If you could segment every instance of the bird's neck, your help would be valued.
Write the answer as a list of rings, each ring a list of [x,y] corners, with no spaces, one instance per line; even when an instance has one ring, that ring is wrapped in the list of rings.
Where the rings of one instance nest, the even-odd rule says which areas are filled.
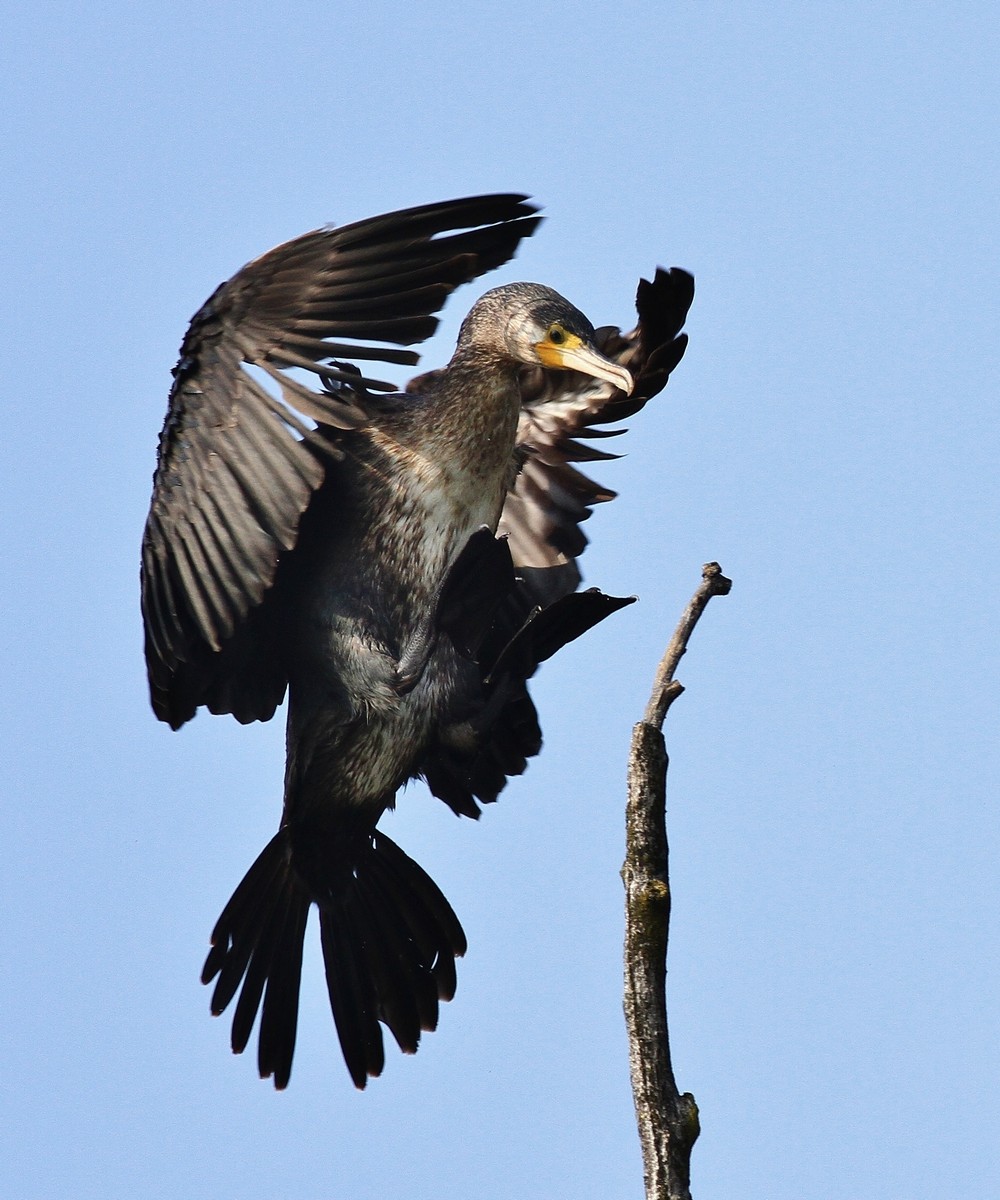
[[[458,345],[446,369],[445,378],[454,385],[461,381],[467,388],[481,390],[488,386],[501,389],[516,388],[519,364],[508,355],[488,346],[471,342]]]
[[[447,455],[474,465],[475,473],[500,469],[512,457],[520,404],[520,393],[518,383],[518,364],[506,357],[474,346],[458,348],[439,383],[428,394],[427,414],[432,423],[434,437],[442,447],[450,447]]]

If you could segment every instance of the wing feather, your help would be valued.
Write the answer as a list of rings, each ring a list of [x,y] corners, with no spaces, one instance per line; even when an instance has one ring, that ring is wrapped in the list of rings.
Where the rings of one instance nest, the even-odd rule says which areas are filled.
[[[590,516],[593,505],[612,499],[615,495],[569,464],[618,457],[577,441],[611,436],[624,431],[592,428],[592,426],[623,420],[637,412],[666,385],[668,377],[684,353],[688,338],[681,331],[693,297],[693,278],[680,268],[658,269],[652,281],[640,280],[636,300],[638,324],[626,335],[613,326],[597,330],[596,343],[604,355],[630,369],[636,384],[630,396],[599,380],[576,373],[526,369],[522,376],[522,408],[516,440],[524,463],[507,498],[497,533],[508,537],[514,562],[536,603],[546,605],[575,590],[582,578],[575,560],[588,544],[580,524]]]

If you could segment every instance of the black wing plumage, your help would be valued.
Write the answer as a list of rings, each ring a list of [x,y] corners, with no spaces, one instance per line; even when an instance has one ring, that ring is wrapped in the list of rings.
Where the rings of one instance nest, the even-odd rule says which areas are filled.
[[[572,464],[618,457],[594,446],[592,440],[610,437],[624,431],[592,428],[628,418],[663,389],[685,350],[688,338],[681,331],[695,291],[691,274],[676,267],[669,270],[658,268],[652,281],[641,280],[636,295],[638,326],[626,335],[613,326],[597,330],[596,346],[604,355],[630,369],[636,384],[630,396],[604,382],[578,373],[526,368],[522,376],[522,409],[517,438],[524,463],[503,510],[498,532],[508,537],[514,563],[536,604],[546,605],[575,590],[581,578],[576,561],[588,542],[579,524],[590,516],[593,504],[613,499],[616,494],[591,480]]]
[[[364,392],[393,390],[393,384],[361,374],[336,359],[414,364],[418,354],[401,348],[429,338],[437,326],[436,314],[454,288],[507,261],[541,220],[523,195],[490,195],[413,208],[348,225],[308,233],[254,260],[218,289],[194,318],[183,342],[158,451],[152,503],[142,545],[142,601],[152,708],[176,729],[202,704],[245,721],[270,717],[284,694],[285,678],[266,623],[254,615],[275,578],[279,556],[294,546],[301,516],[322,481],[336,443],[314,429],[351,429],[365,423]],[[296,367],[318,375],[325,386],[313,391],[287,371]]]

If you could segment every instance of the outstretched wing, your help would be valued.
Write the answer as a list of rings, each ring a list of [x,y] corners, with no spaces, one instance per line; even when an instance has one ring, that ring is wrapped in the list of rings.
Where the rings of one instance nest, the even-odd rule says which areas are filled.
[[[686,349],[687,335],[680,333],[693,298],[694,286],[692,275],[677,267],[667,270],[658,268],[652,281],[640,280],[637,293],[638,324],[629,334],[610,326],[597,330],[596,345],[601,352],[629,369],[636,383],[629,397],[605,382],[574,372],[526,369],[522,378],[522,410],[516,439],[524,462],[505,504],[497,533],[508,536],[514,563],[535,603],[546,605],[575,590],[581,578],[576,561],[588,542],[579,524],[590,516],[594,504],[612,499],[616,495],[585,475],[572,464],[615,458],[592,443],[624,431],[592,428],[631,416],[661,390]]]
[[[147,667],[154,712],[177,729],[203,704],[246,720],[269,718],[284,694],[285,679],[268,648],[268,630],[254,628],[254,614],[275,578],[280,555],[295,546],[300,519],[337,450],[313,426],[347,430],[365,423],[364,391],[392,391],[395,387],[333,360],[415,364],[418,354],[397,348],[428,339],[437,326],[436,314],[454,288],[507,261],[541,220],[523,195],[490,195],[407,209],[346,226],[307,233],[251,262],[215,292],[194,318],[184,340],[159,445],[151,508],[143,537],[141,579]],[[326,387],[307,387],[288,371],[299,368],[319,376]],[[257,671],[246,687],[232,685],[232,672]]]

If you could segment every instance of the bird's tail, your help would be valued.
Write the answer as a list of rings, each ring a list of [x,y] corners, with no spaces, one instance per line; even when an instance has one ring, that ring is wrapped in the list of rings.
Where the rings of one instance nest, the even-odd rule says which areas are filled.
[[[422,1031],[437,1027],[439,1001],[452,999],[456,985],[455,959],[466,951],[466,937],[449,903],[425,871],[379,831],[348,832],[342,836],[294,834],[286,825],[268,844],[240,883],[216,924],[202,975],[204,984],[216,979],[211,1005],[213,1015],[223,1012],[239,991],[232,1027],[232,1049],[239,1054],[247,1046],[258,1009],[261,1013],[258,1053],[259,1072],[281,1090],[289,1082],[295,1043],[304,934],[311,903],[319,907],[322,948],[331,1007],[348,1070],[359,1089],[383,1070],[384,1052],[380,1021],[389,1028],[404,1053],[416,1051]]]

